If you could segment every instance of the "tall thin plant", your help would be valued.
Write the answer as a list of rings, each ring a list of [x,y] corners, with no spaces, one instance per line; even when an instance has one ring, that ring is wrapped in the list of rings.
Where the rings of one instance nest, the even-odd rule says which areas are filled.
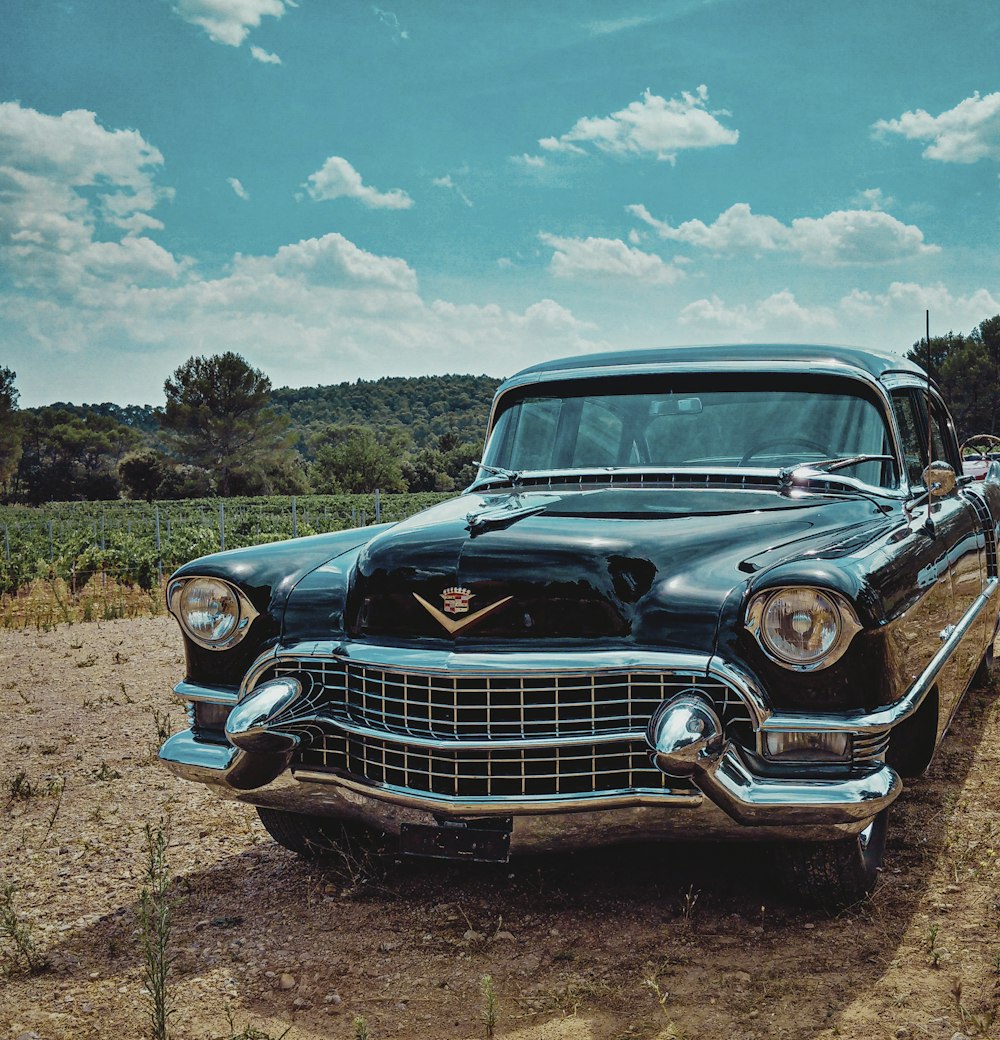
[[[143,979],[148,993],[152,1040],[169,1040],[168,1022],[174,1011],[170,989],[170,970],[174,958],[169,951],[171,927],[171,901],[169,893],[169,874],[167,856],[168,837],[165,823],[162,819],[156,827],[147,822],[144,828],[146,857],[145,884],[140,894],[138,912],[140,931],[140,940],[144,963]]]

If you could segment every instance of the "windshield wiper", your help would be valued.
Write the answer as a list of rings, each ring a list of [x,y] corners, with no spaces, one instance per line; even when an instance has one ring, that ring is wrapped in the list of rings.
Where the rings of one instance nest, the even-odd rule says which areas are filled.
[[[792,486],[792,478],[794,474],[803,470],[810,470],[821,473],[832,473],[838,470],[862,463],[874,461],[887,461],[895,463],[895,457],[888,455],[862,454],[852,456],[842,457],[815,462],[801,462],[794,465],[782,468],[779,472],[779,478],[780,486],[784,489]]]
[[[514,489],[520,485],[522,476],[521,472],[499,467],[489,465],[477,460],[474,464],[478,466],[480,470],[486,471],[489,476],[475,480],[470,486],[468,490],[475,490],[495,477],[499,477],[509,482]]]

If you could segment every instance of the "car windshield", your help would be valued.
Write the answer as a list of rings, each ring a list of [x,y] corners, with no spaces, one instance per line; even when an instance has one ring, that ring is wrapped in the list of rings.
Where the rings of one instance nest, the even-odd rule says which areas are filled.
[[[883,411],[862,385],[844,379],[743,376],[739,378],[701,375],[662,379],[624,379],[535,386],[508,395],[510,403],[498,416],[483,462],[489,466],[516,471],[548,471],[629,467],[680,468],[781,468],[791,465],[859,455],[893,455]],[[843,472],[874,486],[895,487],[897,478],[892,464],[875,461],[856,464]]]

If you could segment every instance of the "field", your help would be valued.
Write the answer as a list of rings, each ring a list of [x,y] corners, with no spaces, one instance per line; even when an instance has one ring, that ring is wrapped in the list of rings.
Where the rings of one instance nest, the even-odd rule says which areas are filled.
[[[171,618],[146,618],[0,631],[0,780],[0,1039],[81,1040],[149,1037],[151,996],[145,986],[141,891],[149,887],[146,830],[167,835],[164,878],[171,906],[168,1034],[178,1040],[311,1040],[406,1037],[446,1040],[494,1035],[510,1040],[721,1038],[938,1038],[998,1036],[1000,996],[1000,826],[1000,698],[995,687],[971,690],[929,774],[909,785],[893,811],[886,869],[872,900],[834,918],[798,908],[772,886],[762,851],[752,846],[649,846],[517,860],[496,868],[376,858],[362,847],[324,863],[303,863],[268,840],[251,810],[174,778],[157,765],[154,751],[165,733],[185,724],[168,691],[182,669],[179,637]],[[495,1001],[483,994],[486,975]]]
[[[179,564],[214,551],[404,518],[449,495],[425,493],[212,499],[163,502],[98,502],[56,503],[38,507],[0,506],[0,627],[46,627],[58,622],[140,616],[162,610],[161,583]]]

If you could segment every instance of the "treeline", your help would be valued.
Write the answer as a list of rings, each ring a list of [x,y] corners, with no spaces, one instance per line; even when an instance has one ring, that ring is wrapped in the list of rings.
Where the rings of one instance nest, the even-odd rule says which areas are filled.
[[[1000,427],[1000,314],[982,322],[967,335],[952,332],[915,343],[907,356],[927,370],[940,386],[954,418],[960,439],[964,440],[976,434],[997,434]]]
[[[211,496],[396,492],[446,492],[462,488],[472,479],[482,448],[490,400],[500,380],[489,377],[459,375],[385,379],[328,386],[273,390],[269,379],[235,353],[190,358],[165,381],[163,406],[57,404],[19,410],[15,372],[0,366],[0,502],[34,504],[51,501],[130,499],[179,499]]]

